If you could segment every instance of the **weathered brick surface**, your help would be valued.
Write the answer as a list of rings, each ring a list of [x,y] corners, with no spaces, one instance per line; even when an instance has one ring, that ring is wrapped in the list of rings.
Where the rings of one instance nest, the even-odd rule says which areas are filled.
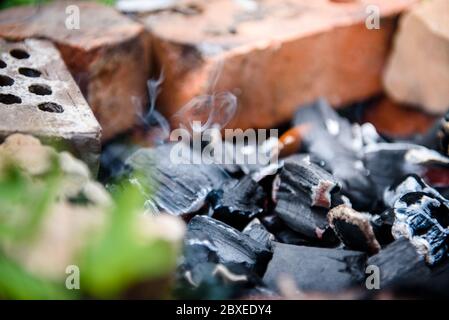
[[[384,82],[387,93],[393,98],[398,101],[412,104],[434,114],[441,114],[449,110],[449,0],[433,0],[422,2],[401,19],[399,31],[395,39],[394,48],[385,73]]]
[[[57,49],[48,41],[29,39],[22,42],[10,42],[0,39],[0,139],[2,140],[11,134],[16,132],[34,135],[44,141],[70,151],[83,160],[95,171],[98,167],[100,144],[101,129],[90,108],[63,62]]]
[[[180,6],[176,9],[147,15],[141,19],[152,35],[152,46],[157,63],[164,68],[165,80],[159,103],[167,114],[172,114],[193,97],[210,89],[217,91],[230,90],[239,97],[239,111],[235,120],[231,125],[239,127],[270,127],[290,119],[297,107],[324,95],[335,107],[373,95],[381,90],[381,76],[398,14],[413,4],[415,0],[384,0],[339,2],[324,0],[299,0],[295,1],[279,0],[257,1],[258,7],[245,9],[236,1],[217,0],[213,1],[195,1],[195,4]],[[370,4],[378,5],[382,17],[380,30],[370,30],[365,26],[366,8]],[[215,87],[213,76],[217,66],[222,62],[223,68]]]
[[[55,1],[52,3],[41,7],[37,10],[31,7],[21,7],[0,11],[0,36],[8,39],[19,40],[31,37],[36,37],[49,39],[55,43],[68,67],[88,101],[103,129],[103,139],[108,139],[132,126],[135,120],[135,107],[132,102],[133,96],[144,103],[147,97],[146,88],[146,82],[149,70],[149,49],[145,31],[143,27],[117,12],[113,8],[100,5],[95,3]],[[71,3],[76,4],[80,10],[80,30],[70,30],[66,28],[66,20],[68,16],[66,9]]]

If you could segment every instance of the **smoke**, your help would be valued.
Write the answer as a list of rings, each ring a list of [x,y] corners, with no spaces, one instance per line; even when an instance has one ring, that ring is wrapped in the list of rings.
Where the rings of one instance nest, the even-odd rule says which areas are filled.
[[[160,87],[164,80],[164,73],[162,69],[159,79],[151,79],[147,81],[147,86],[149,97],[149,102],[148,111],[144,112],[143,105],[140,98],[133,96],[131,99],[133,105],[140,124],[147,133],[147,137],[151,140],[151,144],[156,145],[164,143],[168,140],[170,133],[170,126],[166,118],[156,110],[156,104],[157,98],[160,92]]]
[[[182,107],[173,117],[176,123],[178,123],[180,127],[191,132],[203,132],[206,130],[211,128],[222,129],[231,121],[235,114],[237,109],[237,99],[235,95],[230,92],[222,92],[216,93],[215,91],[217,83],[223,69],[223,61],[219,60],[210,76],[207,87],[206,94],[195,97]],[[201,123],[200,127],[192,125],[195,124]]]

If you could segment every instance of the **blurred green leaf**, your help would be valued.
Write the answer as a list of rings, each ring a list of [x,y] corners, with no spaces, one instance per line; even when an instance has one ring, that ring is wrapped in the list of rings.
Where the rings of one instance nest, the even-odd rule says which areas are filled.
[[[129,183],[127,183],[113,195],[117,205],[111,213],[109,224],[100,238],[86,251],[81,264],[81,285],[88,288],[89,293],[95,296],[103,298],[116,298],[121,292],[137,282],[160,277],[168,274],[175,266],[177,253],[172,244],[161,240],[148,241],[141,238],[137,232],[137,215],[142,213],[143,198],[137,188]]]
[[[28,176],[19,168],[11,163],[5,169],[0,178],[0,240],[7,238],[11,238],[19,240],[33,236],[35,232],[38,228],[43,218],[48,211],[50,206],[55,201],[61,178],[61,172],[56,158],[54,158],[49,172],[39,178],[39,182]]]
[[[77,297],[77,292],[67,290],[63,284],[58,284],[40,279],[32,275],[20,267],[20,266],[6,258],[0,253],[0,298],[17,299],[51,299],[55,300],[68,299],[72,299]]]

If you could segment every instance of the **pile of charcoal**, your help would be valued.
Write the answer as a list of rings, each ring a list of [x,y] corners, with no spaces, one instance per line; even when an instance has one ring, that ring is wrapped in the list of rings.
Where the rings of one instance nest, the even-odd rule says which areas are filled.
[[[449,284],[448,254],[449,236],[449,178],[447,119],[440,121],[427,134],[399,140],[379,135],[371,124],[353,124],[333,110],[325,100],[321,99],[312,104],[299,108],[290,129],[278,141],[285,147],[278,162],[267,166],[221,165],[217,164],[174,164],[168,159],[172,144],[166,143],[149,148],[140,148],[126,159],[124,173],[146,196],[145,208],[151,214],[165,213],[183,217],[188,224],[183,256],[179,264],[177,284],[179,296],[192,298],[293,297],[291,288],[302,297],[312,293],[330,297],[374,298],[386,293],[394,296],[447,295],[444,285]]]

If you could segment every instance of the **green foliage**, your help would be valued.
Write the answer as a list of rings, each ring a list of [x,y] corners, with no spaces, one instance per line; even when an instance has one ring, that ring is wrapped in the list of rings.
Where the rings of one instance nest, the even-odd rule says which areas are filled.
[[[125,183],[112,194],[115,205],[106,214],[106,224],[98,233],[91,236],[75,261],[80,269],[80,291],[66,289],[64,280],[56,283],[30,273],[8,256],[3,250],[5,244],[24,245],[31,244],[41,231],[40,227],[51,206],[57,199],[58,190],[61,186],[63,177],[58,161],[55,158],[51,171],[38,177],[26,175],[22,170],[12,164],[0,171],[0,298],[17,299],[67,299],[83,297],[104,298],[120,298],[128,288],[141,283],[145,283],[154,279],[162,279],[174,269],[178,253],[172,243],[163,240],[149,238],[148,234],[139,231],[139,216],[142,212],[143,199],[136,187],[129,183]],[[166,297],[167,292],[160,292],[161,297]]]
[[[56,300],[77,298],[76,292],[67,290],[62,285],[54,283],[50,281],[41,279],[30,274],[21,267],[4,256],[0,252],[0,298],[19,299],[38,300],[47,299],[52,299]]]
[[[3,0],[0,4],[0,9],[5,9],[11,7],[26,5],[38,5],[46,3],[51,1],[53,0]],[[115,4],[116,0],[96,0],[96,2],[102,3],[106,5],[111,5],[111,6]]]
[[[176,252],[171,244],[163,240],[142,241],[142,236],[138,231],[138,222],[137,215],[141,213],[143,200],[140,192],[132,184],[127,183],[118,191],[114,195],[116,206],[112,212],[108,225],[104,233],[86,251],[81,263],[82,276],[81,281],[82,286],[85,286],[91,295],[103,298],[115,298],[127,287],[142,280],[161,277],[172,269],[176,261]]]
[[[33,180],[17,167],[10,162],[3,171],[0,181],[0,241],[7,239],[19,241],[32,236],[35,232],[52,202],[54,202],[59,185],[61,176],[56,157],[54,158],[51,170],[39,179],[39,182]]]
[[[37,5],[42,4],[49,1],[50,0],[5,0],[0,3],[0,9],[5,9],[10,7],[26,5]]]

